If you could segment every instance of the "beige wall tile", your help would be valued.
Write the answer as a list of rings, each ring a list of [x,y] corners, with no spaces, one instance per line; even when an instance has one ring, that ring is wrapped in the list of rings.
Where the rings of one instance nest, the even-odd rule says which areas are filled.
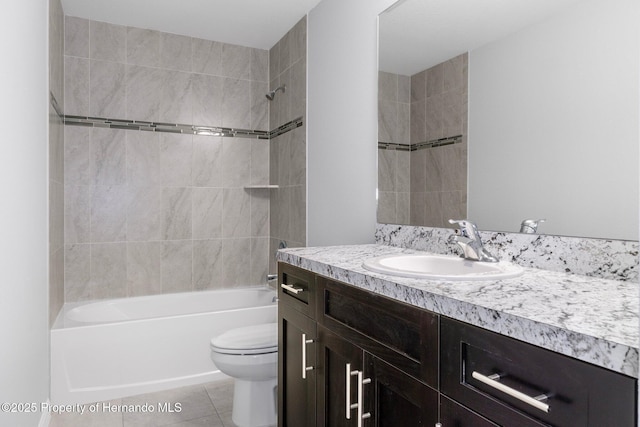
[[[126,285],[126,243],[100,243],[91,245],[91,266],[90,295],[92,299],[118,298],[125,297],[127,292]]]
[[[92,59],[90,62],[90,91],[89,114],[94,117],[109,118],[121,118],[125,117],[126,111],[126,87],[125,83],[126,75],[126,65],[123,63]]]
[[[223,43],[203,39],[193,38],[192,43],[193,56],[192,58],[193,72],[220,76],[222,72],[222,47]]]
[[[222,138],[217,138],[205,136],[196,136],[193,137],[193,185],[197,187],[222,187],[223,158],[222,155],[223,143]]]
[[[161,242],[129,242],[126,246],[126,252],[127,296],[137,296],[158,294],[162,292],[161,285],[161,266],[163,250],[163,246]]]
[[[193,276],[194,290],[202,290],[221,289],[225,287],[222,277],[223,273],[223,246],[221,238],[216,240],[198,240],[194,241],[193,252]]]
[[[236,237],[250,237],[251,233],[251,198],[248,191],[242,188],[223,188],[223,205],[222,228],[222,236],[227,238]]]
[[[192,39],[190,37],[162,32],[160,35],[160,67],[168,69],[186,71],[190,72],[192,69],[192,47],[191,43]]]
[[[152,30],[132,27],[126,27],[126,63],[131,64],[152,67],[158,67],[160,63],[160,32]]]
[[[192,281],[193,243],[191,240],[178,240],[174,241],[168,241],[162,242],[163,248],[161,264],[161,281],[162,293],[186,292],[193,290]]]
[[[111,24],[104,22],[90,21],[90,55],[91,59],[124,63],[126,59],[127,28],[123,26]]]
[[[64,99],[63,103],[64,107],[64,113],[68,115],[77,115],[86,116],[90,114],[90,59],[65,56],[64,61]]]
[[[192,197],[193,189],[189,187],[164,187],[162,195],[162,236],[164,240],[192,239],[192,214],[193,210],[192,203]]]
[[[239,238],[223,239],[223,270],[222,277],[223,283],[225,288],[234,287],[242,287],[251,284],[251,238]]]
[[[90,21],[86,19],[69,16],[64,16],[64,55],[86,58],[90,58]]]
[[[158,186],[138,186],[130,185],[127,189],[129,193],[128,197],[129,199],[126,218],[127,224],[127,241],[134,241],[138,242],[151,241],[157,241],[163,238],[163,228],[164,213],[162,201],[162,188]]]
[[[193,239],[205,239],[218,238],[222,237],[223,199],[223,190],[220,188],[193,188]]]

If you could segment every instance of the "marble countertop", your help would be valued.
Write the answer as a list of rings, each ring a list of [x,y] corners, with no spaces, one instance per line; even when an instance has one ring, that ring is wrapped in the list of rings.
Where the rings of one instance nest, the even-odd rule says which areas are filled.
[[[366,245],[291,248],[279,251],[277,256],[279,260],[349,284],[517,339],[624,374],[638,378],[639,340],[640,342],[638,283],[596,278],[524,267],[524,274],[516,278],[494,281],[450,282],[398,277],[371,272],[361,266],[367,258],[397,253],[421,253],[415,250],[374,244]]]

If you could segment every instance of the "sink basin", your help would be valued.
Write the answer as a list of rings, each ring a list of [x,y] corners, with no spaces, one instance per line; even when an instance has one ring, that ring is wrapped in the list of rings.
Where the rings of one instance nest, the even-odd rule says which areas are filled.
[[[516,277],[522,274],[522,268],[512,264],[504,262],[495,263],[472,261],[457,257],[437,255],[415,254],[396,254],[371,258],[363,263],[364,268],[374,272],[404,277],[456,281],[496,280]]]

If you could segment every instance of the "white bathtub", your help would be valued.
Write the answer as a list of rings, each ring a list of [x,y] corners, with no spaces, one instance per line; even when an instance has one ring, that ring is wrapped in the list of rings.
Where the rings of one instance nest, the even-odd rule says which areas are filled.
[[[209,345],[211,338],[231,328],[276,321],[277,305],[273,300],[275,291],[263,287],[173,294],[108,300],[81,304],[65,304],[51,331],[51,401],[55,404],[88,403],[211,381],[226,378],[211,361]]]

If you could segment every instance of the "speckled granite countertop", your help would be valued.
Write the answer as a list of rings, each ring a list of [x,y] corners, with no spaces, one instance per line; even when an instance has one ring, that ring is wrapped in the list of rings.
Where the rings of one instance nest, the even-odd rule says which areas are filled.
[[[537,269],[527,268],[522,276],[498,281],[448,282],[398,277],[370,272],[362,267],[363,261],[372,257],[396,253],[419,253],[415,250],[383,245],[355,245],[347,246],[292,248],[278,251],[279,260],[343,282],[523,341],[637,378],[639,351],[639,303],[637,283],[595,278]]]

